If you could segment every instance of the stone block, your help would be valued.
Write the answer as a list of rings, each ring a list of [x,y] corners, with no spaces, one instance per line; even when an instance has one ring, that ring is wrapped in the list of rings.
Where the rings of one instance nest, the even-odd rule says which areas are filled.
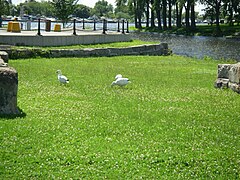
[[[6,64],[7,62],[8,64],[8,58],[9,60],[8,53],[4,51],[0,51],[0,58],[2,58]]]
[[[231,65],[228,73],[229,79],[229,80],[231,83],[235,83],[239,84],[240,82],[240,63],[235,64]]]
[[[214,84],[214,87],[217,88],[228,88],[229,84],[229,79],[219,78],[218,77]]]
[[[240,93],[240,84],[234,83],[229,82],[229,88],[231,89],[235,92]]]
[[[0,114],[3,115],[19,114],[19,111],[17,107],[17,99],[18,81],[18,75],[16,70],[10,67],[0,67]]]
[[[229,77],[229,71],[231,67],[231,64],[218,64],[218,73],[217,78],[221,78],[228,79]]]

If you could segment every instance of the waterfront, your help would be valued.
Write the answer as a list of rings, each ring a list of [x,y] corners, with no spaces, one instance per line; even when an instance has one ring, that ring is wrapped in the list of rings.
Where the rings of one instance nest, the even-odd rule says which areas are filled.
[[[219,38],[214,37],[196,36],[171,35],[155,33],[131,33],[133,39],[138,39],[146,41],[157,41],[164,42],[168,43],[170,49],[172,49],[173,53],[178,55],[182,55],[191,57],[195,57],[200,59],[206,57],[211,57],[215,59],[232,59],[236,60],[240,62],[240,41],[236,39],[227,39],[224,37]]]

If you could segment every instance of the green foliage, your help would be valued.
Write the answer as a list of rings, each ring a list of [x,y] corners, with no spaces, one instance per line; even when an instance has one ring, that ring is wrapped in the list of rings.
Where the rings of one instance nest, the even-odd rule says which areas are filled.
[[[73,14],[77,17],[82,18],[86,18],[90,17],[91,8],[88,7],[84,5],[78,4]]]
[[[193,29],[189,29],[184,27],[180,28],[174,27],[172,29],[160,30],[156,27],[152,28],[151,27],[147,28],[144,28],[143,30],[151,32],[156,32],[172,34],[185,35],[190,35],[207,36],[215,36],[216,34],[216,25],[200,25]],[[229,26],[225,24],[221,25],[220,24],[221,30],[221,36],[225,36],[234,35],[235,33],[240,31],[240,26],[238,25],[233,26]]]
[[[113,12],[113,7],[110,3],[109,5],[108,2],[104,0],[100,0],[96,2],[94,8],[92,10],[92,14],[94,14],[98,16],[99,17],[105,16],[108,17],[108,14],[112,14]]]
[[[36,59],[12,61],[8,63],[17,70],[19,75],[18,106],[27,115],[23,118],[10,119],[0,118],[1,159],[0,173],[2,179],[239,179],[240,175],[239,159],[240,117],[239,106],[240,102],[239,95],[230,90],[216,89],[212,85],[216,77],[218,63],[224,63],[223,61],[207,60],[199,60],[185,57],[171,56],[129,56],[125,57]],[[130,78],[132,83],[123,88],[109,86],[117,73]],[[59,69],[70,79],[70,83],[66,86],[58,84],[55,71]]]
[[[9,13],[9,4],[7,0],[0,0],[0,10],[1,8],[0,13],[0,19],[2,15],[8,15]]]
[[[116,19],[128,19],[126,20],[130,19],[130,15],[127,13],[119,12],[115,14]]]
[[[23,3],[21,3],[15,7],[13,5],[13,10],[16,9],[17,13],[20,14],[20,7],[23,7],[24,13],[25,14],[27,14],[35,16],[43,15],[47,17],[52,17],[53,15],[53,8],[50,2],[48,1],[40,1],[42,2],[34,1],[27,1]],[[16,13],[13,11],[12,14]]]
[[[69,20],[70,16],[71,15],[73,14],[75,9],[76,9],[76,3],[79,1],[77,0],[53,0],[52,3],[54,9],[54,13],[56,17],[60,20],[62,20],[64,24]]]
[[[8,15],[9,13],[9,5],[7,1],[5,0],[0,0],[0,27],[2,27],[2,15]]]

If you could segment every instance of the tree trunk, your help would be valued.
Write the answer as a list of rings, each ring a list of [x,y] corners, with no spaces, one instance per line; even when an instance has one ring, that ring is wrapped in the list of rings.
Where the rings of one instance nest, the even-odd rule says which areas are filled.
[[[137,12],[138,26],[139,29],[142,29],[142,23],[141,16],[142,18],[141,14],[141,11],[139,7],[139,6],[138,4]]]
[[[234,24],[232,20],[233,20],[233,11],[232,7],[229,7],[229,26],[233,26]]]
[[[220,17],[219,19],[220,15],[220,10],[221,4],[221,0],[218,2],[216,2],[215,11],[216,9],[216,31],[215,35],[217,36],[221,36],[221,31],[219,21]]]
[[[179,10],[178,3],[176,3],[176,11],[177,19],[177,23],[176,23],[178,28],[181,28],[182,26],[182,21],[181,23],[182,19],[182,11],[183,7],[179,7],[181,8]]]
[[[162,1],[163,5],[163,10],[162,14],[163,18],[163,29],[167,29],[167,7],[166,9],[167,4],[166,0],[164,0]]]
[[[157,9],[156,11],[158,22],[158,29],[161,30],[162,30],[161,17],[161,13],[160,9]]]
[[[134,18],[135,24],[135,28],[140,28],[138,27],[137,14],[137,8],[136,1],[133,1],[134,7]]]
[[[149,9],[150,9],[149,5],[149,1],[146,1],[146,27],[149,27]]]
[[[2,27],[2,18],[0,14],[0,27]]]
[[[195,8],[195,4],[194,0],[191,4],[191,28],[194,29],[196,28],[195,17],[195,11],[194,6]]]
[[[168,24],[170,30],[172,27],[172,1],[170,0],[168,0],[168,8],[169,6],[168,11]]]
[[[190,16],[190,0],[187,0],[187,5],[185,7],[186,12],[185,19],[186,28],[189,29],[190,28],[190,24],[189,20]]]

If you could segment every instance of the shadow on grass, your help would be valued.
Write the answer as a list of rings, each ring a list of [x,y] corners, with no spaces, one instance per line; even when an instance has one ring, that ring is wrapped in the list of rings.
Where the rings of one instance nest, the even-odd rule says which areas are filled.
[[[19,113],[17,114],[0,114],[0,118],[7,119],[5,120],[10,119],[21,118],[25,118],[26,117],[26,113],[22,112],[24,111],[22,110],[18,107]]]

